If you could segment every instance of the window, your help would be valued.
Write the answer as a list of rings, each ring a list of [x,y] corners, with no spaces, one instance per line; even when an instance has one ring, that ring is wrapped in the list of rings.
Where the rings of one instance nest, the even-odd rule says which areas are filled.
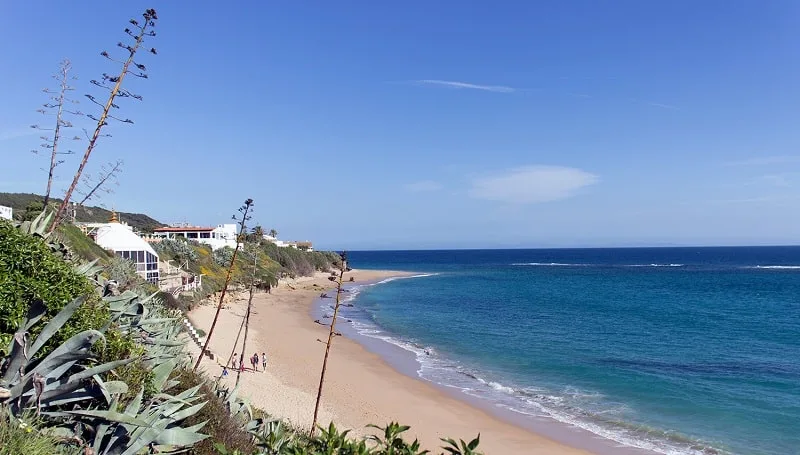
[[[189,232],[191,233],[187,233],[187,238],[195,239],[198,238],[198,233],[194,232]]]
[[[145,261],[144,255],[144,251],[140,251],[136,252],[136,262],[139,263],[144,263]]]
[[[200,234],[200,238],[204,238],[206,239],[210,238],[210,233],[208,232],[201,232]]]

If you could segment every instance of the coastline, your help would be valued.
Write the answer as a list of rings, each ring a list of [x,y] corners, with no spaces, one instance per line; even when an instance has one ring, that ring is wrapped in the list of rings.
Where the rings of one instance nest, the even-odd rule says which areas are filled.
[[[616,446],[614,451],[576,448],[510,422],[514,416],[503,416],[454,395],[429,382],[402,373],[372,350],[347,337],[337,337],[331,349],[319,421],[323,426],[333,420],[340,429],[349,428],[356,437],[370,433],[363,427],[370,422],[381,426],[394,420],[411,427],[406,437],[418,438],[426,448],[435,449],[441,445],[440,437],[469,440],[481,433],[480,450],[488,454],[552,454],[561,455],[628,452],[627,448]],[[332,286],[327,273],[284,282],[270,294],[257,294],[253,301],[247,357],[253,352],[267,352],[268,363],[267,372],[246,372],[242,374],[239,394],[248,397],[253,405],[276,417],[284,418],[300,428],[310,428],[324,347],[317,339],[326,337],[328,328],[315,323],[311,315],[321,290],[330,290]],[[228,301],[220,316],[210,347],[215,356],[228,357],[246,308],[246,297]],[[355,277],[355,284],[364,284],[391,277],[413,275],[407,272],[356,270],[347,275]],[[208,331],[216,306],[210,304],[197,307],[188,315],[196,327]],[[210,376],[219,376],[221,369],[216,360],[205,358],[202,365]],[[235,382],[235,373],[222,380],[232,387]],[[190,351],[195,356],[200,350],[191,342]],[[600,438],[574,435],[597,442]],[[585,441],[577,446],[586,447]]]

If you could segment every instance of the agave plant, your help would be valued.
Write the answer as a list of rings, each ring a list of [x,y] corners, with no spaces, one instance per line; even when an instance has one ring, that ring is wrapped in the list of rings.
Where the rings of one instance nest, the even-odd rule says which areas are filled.
[[[41,302],[35,301],[30,305],[26,319],[15,334],[8,349],[9,354],[0,361],[0,404],[7,404],[15,416],[26,409],[35,409],[39,412],[44,409],[85,401],[103,399],[110,400],[112,394],[127,391],[127,385],[120,381],[103,382],[99,375],[132,362],[137,359],[122,359],[91,367],[92,352],[91,348],[95,343],[104,339],[103,334],[96,330],[88,330],[78,333],[56,348],[43,358],[36,355],[48,341],[66,322],[84,301],[79,297],[68,304],[46,324],[34,342],[30,342],[29,329],[44,316],[46,309]]]
[[[77,428],[90,427],[90,431],[79,434],[75,432],[71,434],[72,439],[82,439],[83,434],[90,434],[92,441],[86,441],[96,455],[134,455],[147,448],[153,453],[171,453],[204,440],[208,436],[198,432],[206,422],[185,428],[180,426],[181,421],[197,413],[207,403],[198,401],[197,393],[199,386],[186,390],[174,396],[161,393],[148,403],[143,403],[143,389],[123,410],[115,396],[107,410],[81,410],[49,413],[50,416],[73,417],[68,422]]]
[[[53,220],[54,213],[45,208],[37,217],[30,221],[26,221],[16,224],[17,228],[26,233],[43,239],[47,244],[53,253],[67,261],[72,260],[72,254],[70,249],[64,243],[52,236],[52,233],[48,232],[48,228]]]

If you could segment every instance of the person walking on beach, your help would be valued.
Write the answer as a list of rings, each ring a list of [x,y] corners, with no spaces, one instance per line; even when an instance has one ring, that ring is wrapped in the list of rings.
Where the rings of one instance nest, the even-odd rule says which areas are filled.
[[[238,353],[234,353],[233,355],[232,362],[232,367],[235,371],[237,368],[237,363]]]
[[[263,352],[262,351],[261,357],[262,367],[262,371],[266,371],[267,361],[266,354]]]
[[[229,376],[228,375],[228,370],[226,366],[223,366],[222,376],[225,377]]]
[[[251,363],[254,371],[257,371],[258,359],[258,354],[256,353],[255,352],[251,358]]]

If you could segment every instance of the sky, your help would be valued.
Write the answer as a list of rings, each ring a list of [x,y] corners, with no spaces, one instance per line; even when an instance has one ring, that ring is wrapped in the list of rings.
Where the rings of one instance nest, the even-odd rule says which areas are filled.
[[[0,0],[0,192],[45,192],[47,159],[29,153],[41,142],[31,126],[55,121],[37,113],[62,59],[71,59],[79,110],[98,114],[84,94],[103,95],[90,81],[121,68],[99,55],[104,50],[117,57],[126,22],[152,7],[158,12],[157,35],[145,43],[159,53],[136,56],[147,67],[148,79],[127,78],[122,85],[144,98],[119,100],[119,117],[133,119],[133,124],[112,123],[91,156],[87,173],[119,159],[125,162],[115,191],[94,202],[123,211],[147,213],[163,222],[214,225],[227,222],[247,197],[256,200],[252,223],[275,229],[286,240],[312,240],[318,248],[389,249],[799,244],[800,217],[800,3],[793,0],[621,1],[375,1],[75,2]],[[70,155],[57,171],[55,195],[63,194],[80,160]],[[89,119],[73,118],[77,131],[95,128]],[[80,155],[85,141],[68,144]]]

